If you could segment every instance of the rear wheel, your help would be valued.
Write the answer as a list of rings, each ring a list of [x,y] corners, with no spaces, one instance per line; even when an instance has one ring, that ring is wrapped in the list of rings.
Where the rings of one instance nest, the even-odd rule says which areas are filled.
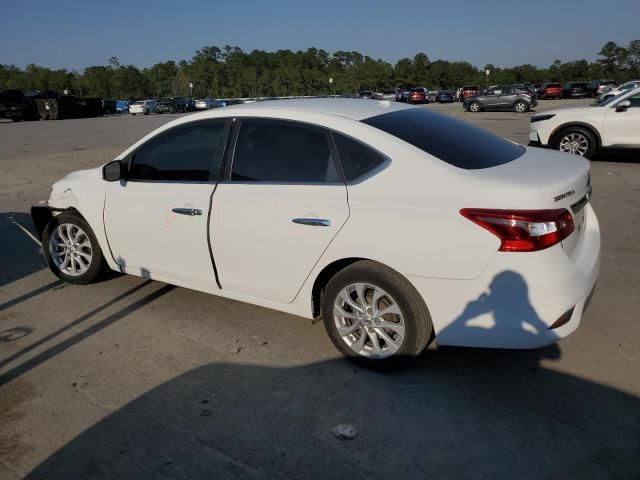
[[[479,102],[474,101],[469,104],[469,111],[475,113],[479,112],[481,110],[481,106]]]
[[[552,147],[562,152],[569,153],[590,158],[594,155],[597,149],[597,141],[594,135],[587,129],[580,127],[569,127],[556,134],[551,143]]]
[[[420,354],[430,341],[433,331],[430,315],[422,298],[408,280],[400,274],[380,264],[370,261],[358,261],[337,273],[329,282],[323,294],[321,306],[323,321],[330,338],[336,347],[345,355],[360,365],[375,369],[384,369],[406,364]]]
[[[517,101],[514,105],[514,111],[518,113],[524,113],[528,110],[528,106],[526,102],[522,101]]]
[[[95,280],[102,271],[104,259],[98,242],[90,226],[79,214],[71,212],[65,212],[52,218],[45,229],[42,240],[44,254],[50,268],[55,275],[67,282],[77,284],[88,284]]]

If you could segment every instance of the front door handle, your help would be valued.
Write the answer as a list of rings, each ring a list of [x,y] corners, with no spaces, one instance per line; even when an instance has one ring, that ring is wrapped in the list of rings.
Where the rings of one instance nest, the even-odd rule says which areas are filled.
[[[202,210],[198,209],[190,208],[173,208],[172,211],[173,212],[178,214],[191,216],[202,215]]]
[[[331,226],[331,221],[327,219],[309,218],[293,218],[292,221],[293,223],[312,226]]]

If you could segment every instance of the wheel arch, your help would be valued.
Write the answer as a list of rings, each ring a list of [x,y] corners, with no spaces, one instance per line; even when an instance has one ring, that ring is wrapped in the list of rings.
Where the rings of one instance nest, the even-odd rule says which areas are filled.
[[[350,257],[336,260],[328,264],[319,272],[314,281],[311,292],[311,300],[312,314],[313,318],[319,317],[321,313],[321,304],[322,294],[329,281],[340,271],[356,262],[363,260],[368,260],[367,258],[357,257]]]
[[[58,208],[45,205],[37,205],[31,207],[31,215],[33,223],[39,238],[41,239],[47,225],[56,214],[69,212],[76,214],[86,222],[89,223],[85,217],[73,206],[65,208]]]
[[[549,143],[555,141],[557,135],[558,135],[563,131],[573,127],[580,127],[585,129],[592,133],[596,139],[598,149],[602,146],[602,140],[600,134],[594,126],[588,123],[582,122],[573,122],[568,122],[557,127],[553,130],[549,136]]]

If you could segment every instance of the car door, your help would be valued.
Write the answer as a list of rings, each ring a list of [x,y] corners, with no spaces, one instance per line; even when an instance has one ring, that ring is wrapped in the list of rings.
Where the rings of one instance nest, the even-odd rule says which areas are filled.
[[[212,222],[212,247],[222,289],[287,304],[293,300],[316,263],[348,218],[347,189],[339,174],[331,140],[327,130],[310,125],[296,122],[268,119],[241,119],[235,125],[235,145],[228,181],[219,183],[213,199]]]
[[[640,92],[619,101],[607,109],[604,121],[603,146],[611,146],[632,147],[636,148],[640,147]],[[616,105],[626,100],[630,101],[630,106],[626,109],[617,109]]]
[[[492,110],[500,108],[501,98],[502,91],[500,87],[496,87],[498,88],[493,88],[488,90],[483,97],[483,103],[486,109]]]
[[[138,271],[143,275],[193,287],[209,288],[217,286],[208,241],[208,220],[211,197],[219,174],[222,155],[230,122],[217,119],[191,122],[174,127],[150,139],[128,157],[129,166],[126,180],[111,183],[107,189],[104,212],[104,223],[110,249],[116,262],[121,266]]]

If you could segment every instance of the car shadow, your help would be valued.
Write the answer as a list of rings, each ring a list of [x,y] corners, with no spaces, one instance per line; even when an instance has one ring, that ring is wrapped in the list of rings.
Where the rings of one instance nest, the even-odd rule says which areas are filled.
[[[595,154],[591,160],[601,162],[613,162],[636,163],[640,163],[640,154],[637,149],[603,149]]]
[[[25,228],[33,235],[37,235],[32,223],[31,217],[28,213],[0,212],[0,287],[43,269],[47,267],[39,245],[13,222],[16,222]]]
[[[382,374],[360,369],[343,359],[289,368],[229,363],[213,363],[193,369],[145,393],[87,429],[31,471],[26,478],[51,480],[74,478],[110,479],[171,478],[207,479],[246,478],[521,478],[638,479],[640,446],[640,402],[635,396],[557,371],[541,363],[548,353],[540,352],[444,348],[425,352],[411,369],[393,374]],[[346,442],[332,436],[332,428],[341,423],[351,423],[358,431],[357,437]]]

